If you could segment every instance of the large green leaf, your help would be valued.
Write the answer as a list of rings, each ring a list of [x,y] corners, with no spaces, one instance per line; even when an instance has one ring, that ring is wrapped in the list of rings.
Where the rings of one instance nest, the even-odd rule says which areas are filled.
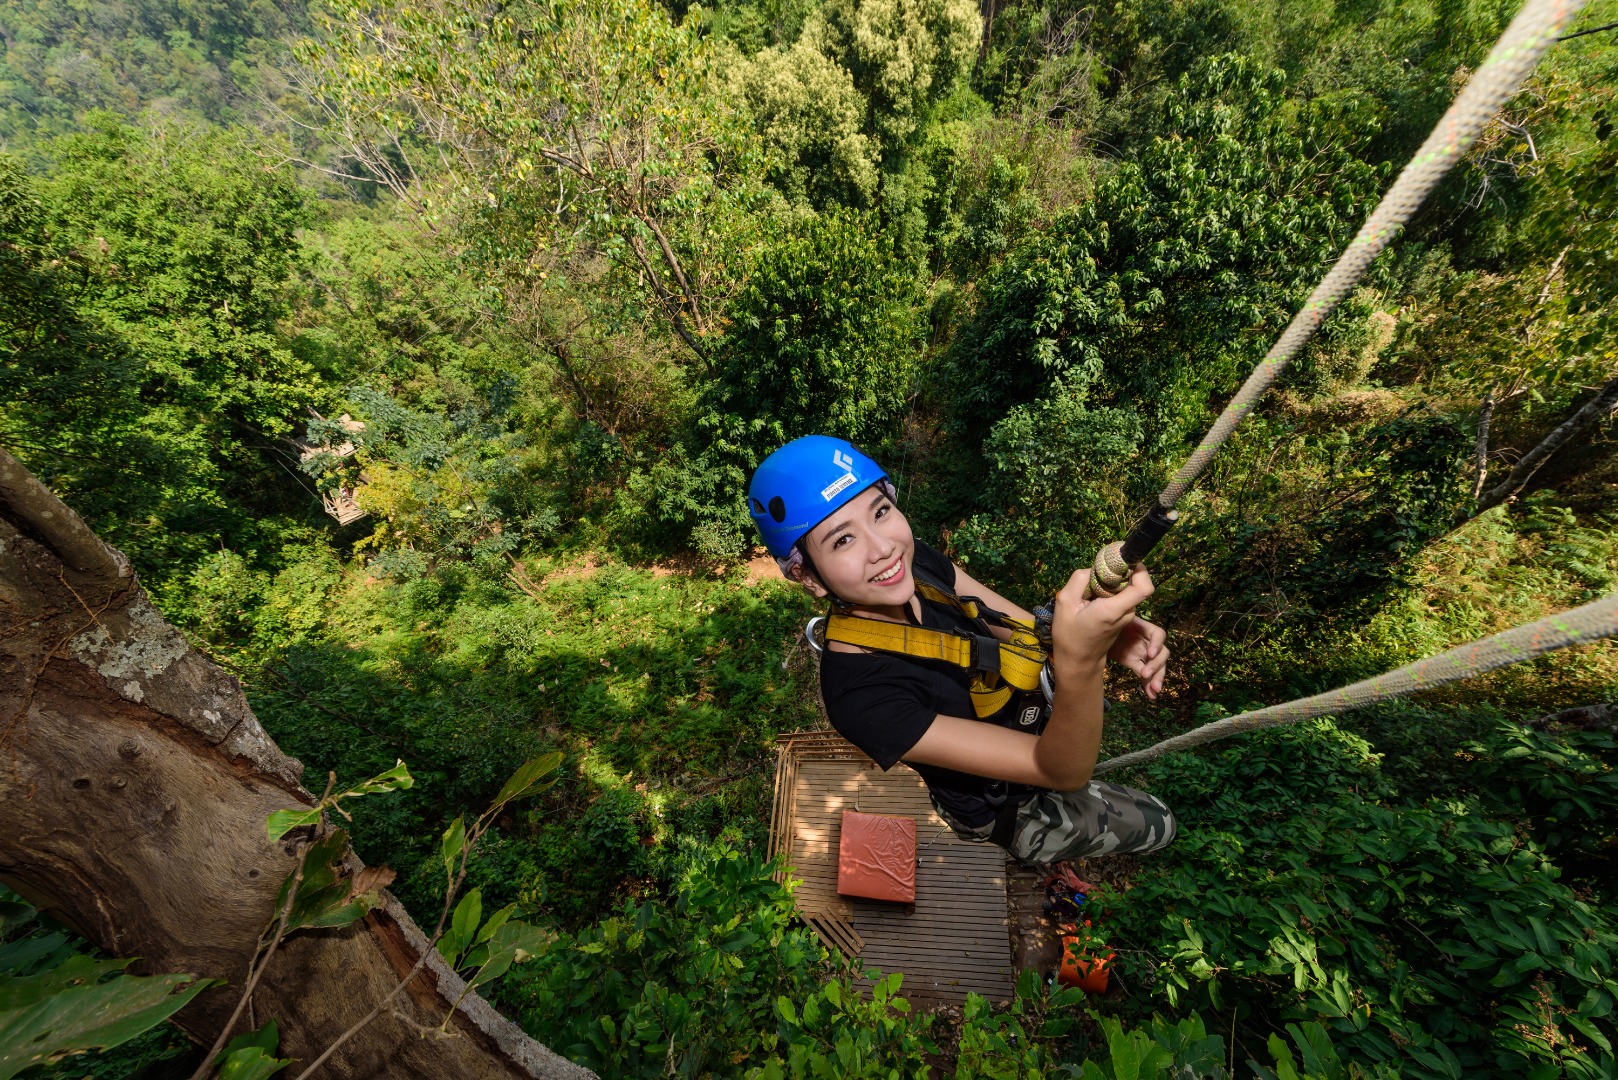
[[[459,902],[454,909],[450,927],[439,940],[438,951],[452,967],[457,966],[461,956],[473,943],[482,916],[481,889],[473,888]]]
[[[57,1061],[72,1054],[118,1046],[170,1017],[214,981],[187,975],[135,976],[120,974],[131,960],[102,961],[76,954],[48,971],[22,978],[0,978],[0,1080],[7,1080],[31,1066]]]
[[[455,879],[455,862],[465,850],[467,838],[463,816],[458,816],[444,832],[441,847],[441,854],[448,878],[452,884]]]
[[[537,793],[549,787],[556,782],[556,777],[551,775],[558,769],[563,759],[562,752],[552,751],[530,759],[520,766],[508,780],[494,800],[493,806],[501,806],[511,801]]]
[[[0,974],[17,976],[30,974],[39,969],[53,967],[64,959],[73,950],[65,933],[55,933],[28,937],[0,946]]]

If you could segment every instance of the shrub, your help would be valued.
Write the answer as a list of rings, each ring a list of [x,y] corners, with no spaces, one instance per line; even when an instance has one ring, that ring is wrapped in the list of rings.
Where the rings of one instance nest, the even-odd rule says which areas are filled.
[[[1118,909],[1124,936],[1145,949],[1136,972],[1174,1007],[1234,1010],[1251,1026],[1324,1019],[1338,1045],[1358,1063],[1394,1065],[1410,1078],[1509,1075],[1594,1077],[1610,1075],[1618,986],[1606,975],[1618,953],[1618,923],[1601,903],[1566,886],[1544,849],[1482,800],[1453,797],[1402,801],[1379,776],[1368,745],[1325,724],[1306,730],[1250,736],[1210,757],[1181,756],[1153,766],[1151,788],[1168,796],[1182,820],[1182,836],[1166,858],[1138,880]]]

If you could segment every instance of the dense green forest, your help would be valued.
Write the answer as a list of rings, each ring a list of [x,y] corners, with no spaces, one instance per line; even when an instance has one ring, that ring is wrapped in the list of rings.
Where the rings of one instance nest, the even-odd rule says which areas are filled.
[[[353,808],[356,849],[400,871],[393,889],[413,912],[437,911],[445,825],[485,805],[521,760],[560,750],[562,781],[483,839],[468,882],[558,937],[489,992],[536,1039],[607,1076],[1059,1076],[1208,1075],[1602,1078],[1618,1075],[1618,744],[1611,729],[1534,722],[1566,707],[1618,701],[1618,647],[1575,649],[1402,702],[1171,756],[1129,776],[1174,806],[1183,832],[1101,905],[1127,989],[1080,1005],[1029,979],[1009,1009],[975,1001],[953,1019],[853,995],[763,862],[776,734],[819,725],[812,658],[796,641],[812,602],[758,563],[742,497],[750,468],[782,440],[816,431],[853,439],[890,469],[915,530],[1021,603],[1037,604],[1132,523],[1271,343],[1517,10],[1505,0],[718,0],[519,0],[485,5],[434,0],[20,0],[0,12],[0,441],[131,559],[164,614],[242,681],[268,732],[312,771],[353,783],[405,760],[417,786]],[[1618,377],[1618,31],[1559,43],[1181,505],[1186,520],[1154,556],[1154,608],[1177,657],[1158,703],[1115,680],[1104,758],[1229,712],[1338,685],[1618,589],[1618,419],[1608,411],[1481,513],[1520,457]],[[163,1030],[57,1075],[129,1076],[187,1052]],[[1597,0],[1574,28],[1618,22],[1618,2]],[[322,499],[364,511],[339,525]]]

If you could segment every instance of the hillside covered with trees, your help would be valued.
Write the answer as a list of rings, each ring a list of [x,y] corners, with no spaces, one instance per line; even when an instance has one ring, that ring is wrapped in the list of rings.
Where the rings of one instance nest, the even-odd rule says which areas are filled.
[[[339,792],[405,762],[414,786],[342,804],[357,853],[398,872],[391,891],[426,926],[444,904],[446,832],[498,802],[461,885],[542,934],[543,948],[479,991],[537,1041],[604,1076],[1032,1076],[1607,1077],[1618,1075],[1618,645],[1577,648],[1397,702],[1169,756],[1126,775],[1174,806],[1181,836],[1097,902],[1122,974],[1112,995],[1083,1000],[1025,978],[1014,1002],[944,1015],[856,995],[764,861],[776,735],[824,724],[802,626],[816,607],[761,559],[743,499],[751,468],[785,439],[819,431],[851,439],[888,467],[916,533],[1030,608],[1128,529],[1267,350],[1517,11],[1497,0],[717,0],[319,0],[20,0],[0,12],[0,443],[130,560],[161,614],[231,675],[278,746]],[[1618,30],[1561,41],[1214,461],[1151,562],[1175,663],[1156,703],[1115,678],[1103,758],[1230,713],[1331,688],[1618,591]],[[201,1058],[171,1027],[25,1076],[188,1076]],[[557,754],[554,786],[505,801],[512,770]],[[0,940],[39,938],[14,905],[0,908]],[[1594,0],[1571,30],[1618,22],[1618,1]],[[1573,438],[1518,468],[1548,434],[1577,417]]]

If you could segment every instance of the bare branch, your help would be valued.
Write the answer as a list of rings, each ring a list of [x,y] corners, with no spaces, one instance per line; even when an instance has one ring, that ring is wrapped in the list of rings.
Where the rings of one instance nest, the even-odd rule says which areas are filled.
[[[1498,382],[1488,392],[1480,408],[1474,452],[1474,462],[1475,474],[1471,498],[1476,502],[1483,489],[1488,473],[1488,450],[1490,427],[1496,402],[1496,394]]]
[[[1618,408],[1618,375],[1615,375],[1598,394],[1521,458],[1506,480],[1483,494],[1474,508],[1471,516],[1475,517],[1515,496],[1529,481],[1535,473],[1553,453],[1577,434]]]

